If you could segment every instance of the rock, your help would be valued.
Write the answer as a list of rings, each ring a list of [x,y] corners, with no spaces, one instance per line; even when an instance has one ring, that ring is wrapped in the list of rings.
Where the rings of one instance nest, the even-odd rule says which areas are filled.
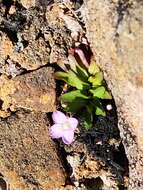
[[[99,190],[101,187],[101,185],[98,184],[98,180],[99,178],[102,183],[102,187],[104,186],[104,190],[106,186],[107,189],[114,189],[119,190],[118,185],[117,176],[110,171],[110,170],[106,168],[105,164],[97,159],[91,156],[91,154],[87,155],[87,157],[81,158],[81,154],[77,153],[67,157],[68,162],[70,165],[73,171],[71,177],[74,177],[75,181],[75,185],[76,183],[82,181],[85,187],[86,180],[91,180],[91,184],[95,180],[96,182],[91,185],[91,189],[95,187],[100,186]],[[82,188],[80,189],[82,190]],[[90,185],[90,182],[89,183]]]
[[[9,14],[11,15],[15,13],[16,11],[15,7],[16,6],[12,5],[9,10]]]
[[[6,74],[8,76],[14,78],[16,76],[21,74],[21,72],[22,74],[24,70],[20,67],[20,65],[13,61],[8,58],[9,59],[6,59],[5,63],[1,64],[0,73]]]
[[[42,5],[39,5],[39,9],[37,10],[36,6],[30,9],[20,9],[15,5],[16,12],[12,11],[11,15],[12,5],[9,10],[10,11],[7,17],[3,16],[3,11],[0,15],[0,69],[1,67],[0,73],[6,73],[9,77],[9,73],[5,70],[5,62],[9,66],[7,59],[14,64],[18,64],[22,69],[30,70],[34,70],[39,68],[50,63],[54,63],[65,59],[67,54],[67,49],[72,46],[71,33],[67,28],[63,20],[59,18],[59,14],[63,11],[55,2],[50,8],[46,6],[42,9]],[[25,0],[24,0],[24,2],[30,2]]]
[[[36,0],[20,0],[21,4],[27,9],[31,8],[29,7],[34,7],[36,2]]]
[[[119,125],[121,135],[125,149],[129,162],[129,178],[130,180],[129,189],[134,190],[139,190],[143,189],[143,135],[142,137],[143,129],[143,84],[142,80],[143,72],[143,60],[142,62],[143,48],[142,42],[143,40],[143,26],[142,22],[143,16],[143,8],[142,1],[134,0],[129,0],[127,1],[123,0],[119,1],[115,0],[89,0],[85,0],[85,8],[83,14],[85,20],[87,32],[87,36],[91,45],[93,52],[98,64],[102,69],[109,88],[111,89],[114,98],[116,103],[118,113]]]
[[[9,108],[12,112],[19,108],[23,108],[34,111],[39,112],[51,112],[55,110],[55,83],[53,75],[53,71],[50,67],[48,68],[42,68],[38,70],[25,74],[18,76],[13,79],[10,79],[2,75],[0,79],[0,100],[2,101],[1,110],[4,111],[8,111]]]
[[[1,62],[13,53],[13,45],[11,41],[9,39],[7,35],[2,32],[0,32],[0,60]]]
[[[4,5],[4,2],[1,0],[0,1],[0,22],[1,20],[1,16],[4,16],[6,9],[6,7],[2,5]]]
[[[18,62],[21,66],[21,67],[26,69],[29,70],[34,70],[40,67],[41,66],[46,65],[48,63],[49,55],[50,50],[43,39],[41,38],[40,38],[36,41],[30,41],[28,45],[21,53],[17,52],[13,53],[10,57],[14,62]]]
[[[76,188],[74,186],[68,185],[64,187],[62,187],[58,190],[76,190]]]
[[[80,179],[87,178],[93,178],[93,177],[95,178],[100,176],[100,172],[102,169],[100,168],[102,168],[99,162],[98,161],[93,159],[93,160],[88,156],[84,161],[82,164],[82,159],[80,159],[80,154],[74,154],[76,155],[68,156],[67,157],[68,163],[70,164],[73,169],[73,174],[71,175],[74,175],[75,179],[79,181]]]
[[[50,63],[52,63],[57,62],[59,65],[59,62],[65,60],[67,56],[67,51],[72,45],[71,33],[67,27],[65,22],[64,22],[63,18],[60,18],[60,15],[65,11],[59,6],[57,6],[57,3],[55,3],[50,7],[51,8],[47,7],[46,12],[46,19],[48,23],[48,24],[44,29],[43,33],[44,33],[45,40],[48,41],[51,47],[50,60],[49,58]]]
[[[10,40],[7,35],[1,32],[0,35],[0,58],[0,62],[2,66],[0,67],[4,67],[4,63],[7,61],[7,57],[12,62],[16,64],[17,63],[23,68],[29,70],[34,70],[38,68],[43,65],[45,65],[48,63],[49,55],[50,50],[42,38],[40,38],[35,41],[26,41],[25,39],[25,44],[26,42],[28,46],[24,48],[22,42],[18,42],[17,45],[18,46],[14,46]]]
[[[49,125],[46,114],[38,113],[33,113],[26,111],[21,110],[6,119],[0,119],[0,172],[5,178],[8,184],[10,184],[10,189],[17,190],[17,189],[24,190],[52,190],[59,189],[65,182],[65,178],[64,169],[63,169],[54,144],[48,134],[48,130],[47,126]]]

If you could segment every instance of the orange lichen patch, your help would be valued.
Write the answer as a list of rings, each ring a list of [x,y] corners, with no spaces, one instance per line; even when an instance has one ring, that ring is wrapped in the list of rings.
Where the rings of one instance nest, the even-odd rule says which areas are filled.
[[[49,101],[49,97],[46,93],[45,95],[41,95],[40,100],[41,103],[44,104],[48,103]]]

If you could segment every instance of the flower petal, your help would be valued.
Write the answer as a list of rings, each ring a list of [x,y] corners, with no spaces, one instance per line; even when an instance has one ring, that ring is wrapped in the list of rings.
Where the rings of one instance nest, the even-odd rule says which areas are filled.
[[[54,113],[53,111],[52,118],[54,122],[54,123],[59,124],[61,124],[65,122],[67,118],[65,114],[59,111],[55,111]]]
[[[59,124],[55,124],[49,128],[49,132],[50,136],[54,139],[55,138],[59,138],[63,136],[62,126]]]
[[[72,118],[68,118],[68,122],[69,122],[72,129],[75,130],[76,129],[78,124],[78,120],[76,118],[70,117]]]
[[[88,69],[89,65],[85,56],[82,50],[78,48],[75,48],[75,53],[77,53],[81,60],[84,66],[86,66]]]
[[[72,143],[74,139],[74,131],[72,130],[66,130],[68,131],[64,131],[62,138],[63,142],[68,145]]]

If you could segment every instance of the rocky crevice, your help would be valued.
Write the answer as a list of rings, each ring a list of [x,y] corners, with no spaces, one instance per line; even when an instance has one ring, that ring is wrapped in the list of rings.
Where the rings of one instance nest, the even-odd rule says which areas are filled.
[[[116,52],[120,53],[120,48],[117,50],[113,44],[115,40],[117,44],[120,39],[120,28],[126,20],[130,6],[130,1],[95,1],[89,0],[84,13],[85,23],[88,38],[91,44],[91,47],[97,62],[103,70],[109,86],[113,93],[118,108],[119,126],[123,143],[121,141],[117,123],[116,107],[114,107],[114,102],[110,102],[113,106],[113,113],[109,113],[108,118],[95,118],[95,125],[91,131],[87,131],[81,130],[74,135],[76,139],[71,147],[65,146],[60,141],[56,141],[56,146],[51,140],[48,135],[48,126],[50,126],[50,112],[47,116],[45,113],[54,111],[56,108],[56,93],[60,95],[60,91],[56,91],[59,87],[55,89],[55,83],[53,75],[55,64],[62,66],[68,61],[67,59],[68,49],[74,46],[75,42],[82,42],[82,37],[86,35],[84,25],[78,16],[83,9],[84,6],[75,13],[69,8],[55,0],[55,2],[51,1],[18,0],[13,0],[8,3],[4,1],[0,1],[0,85],[0,116],[1,140],[0,147],[1,167],[0,172],[7,177],[7,181],[14,190],[20,189],[23,190],[53,190],[69,190],[77,188],[81,190],[93,190],[95,187],[106,190],[111,189],[118,190],[127,189],[128,183],[128,173],[130,176],[130,186],[135,189],[140,181],[136,179],[137,173],[131,175],[130,172],[131,168],[136,161],[133,171],[137,171],[138,162],[130,151],[131,144],[133,144],[136,151],[140,154],[135,137],[135,141],[133,141],[132,129],[128,140],[126,126],[131,129],[129,125],[125,125],[126,121],[122,120],[122,116],[119,102],[120,99],[116,98],[116,93],[122,91],[119,84],[119,90],[112,88],[116,86],[115,82],[118,76],[111,80],[110,75],[110,68],[113,76],[116,70],[109,64],[117,61]],[[85,17],[87,9],[89,16]],[[72,30],[71,25],[77,25]],[[133,186],[134,181],[133,176],[136,181],[135,185]],[[120,72],[122,79],[122,68]],[[110,59],[109,55],[114,55]],[[61,162],[63,157],[64,162]],[[126,158],[127,153],[128,159]]]

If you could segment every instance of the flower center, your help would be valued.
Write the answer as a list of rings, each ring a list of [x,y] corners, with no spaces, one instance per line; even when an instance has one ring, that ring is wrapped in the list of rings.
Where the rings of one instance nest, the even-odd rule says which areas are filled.
[[[70,127],[70,123],[67,121],[63,123],[63,129],[69,129]]]

